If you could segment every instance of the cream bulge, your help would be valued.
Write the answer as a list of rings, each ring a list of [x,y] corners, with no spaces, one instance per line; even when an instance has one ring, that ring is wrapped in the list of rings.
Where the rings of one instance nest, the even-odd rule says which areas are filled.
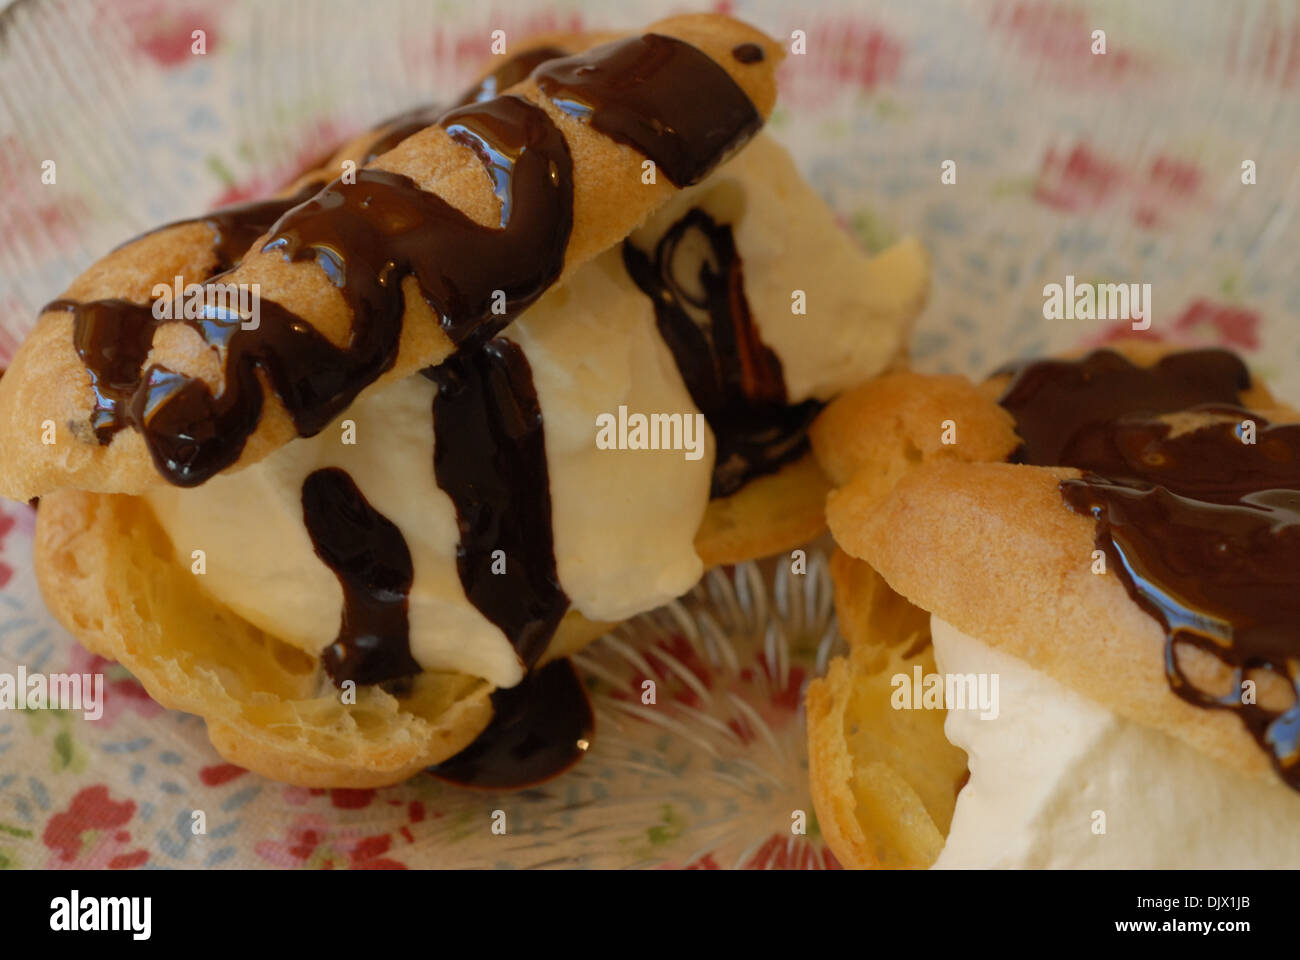
[[[1260,781],[1242,776],[1168,735],[1125,719],[1018,659],[931,616],[937,668],[942,673],[997,673],[1000,705],[997,719],[982,719],[978,710],[949,710],[945,724],[946,737],[968,754],[970,778],[959,794],[948,838],[934,868],[1279,868],[1300,865],[1300,795],[1278,780]]]

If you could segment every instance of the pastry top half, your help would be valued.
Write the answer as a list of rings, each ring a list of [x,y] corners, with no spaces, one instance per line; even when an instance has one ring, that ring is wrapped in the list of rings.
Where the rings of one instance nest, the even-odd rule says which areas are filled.
[[[1300,580],[1300,415],[1274,399],[1235,355],[1217,350],[1179,352],[1137,343],[1073,358],[1027,364],[975,386],[959,378],[890,374],[836,400],[813,427],[813,447],[837,489],[828,497],[828,522],[841,548],[880,571],[891,587],[953,628],[1014,657],[1121,717],[1170,735],[1242,776],[1300,786],[1293,718],[1300,649],[1295,627]]]
[[[0,384],[0,494],[24,500],[63,487],[136,494],[167,479],[185,486],[258,461],[296,436],[314,434],[366,390],[406,377],[498,332],[558,282],[624,238],[681,189],[697,182],[755,135],[773,106],[780,48],[755,29],[720,15],[674,17],[574,60],[552,60],[499,95],[452,111],[347,177],[338,178],[279,218],[272,234],[255,236],[246,251],[229,249],[219,217],[152,235],[115,251],[83,273],[41,317]],[[220,284],[258,287],[260,326],[214,291],[208,316],[181,322],[152,323],[151,303],[176,276],[201,284],[220,270]],[[738,58],[737,49],[757,48],[761,56]],[[56,426],[52,445],[42,428],[48,421]]]

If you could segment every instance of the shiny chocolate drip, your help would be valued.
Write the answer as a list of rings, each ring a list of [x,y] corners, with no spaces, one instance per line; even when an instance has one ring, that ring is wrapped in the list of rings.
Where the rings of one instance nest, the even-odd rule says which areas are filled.
[[[156,328],[170,320],[154,318],[151,304],[139,304],[120,299],[105,299],[83,303],[62,299],[47,304],[42,311],[70,311],[74,316],[74,346],[88,372],[96,400],[90,422],[98,442],[106,445],[117,431],[131,424],[129,410],[131,399],[140,385],[142,368],[148,356]],[[173,223],[152,232],[201,221],[214,229],[213,253],[216,261],[212,273],[229,271],[257,238],[266,233],[279,217],[317,192],[324,182],[309,182],[291,196],[220,208],[201,218]],[[208,280],[211,274],[190,279],[196,283]]]
[[[453,139],[475,151],[490,174],[501,205],[500,226],[483,227],[437,195],[423,191],[407,177],[374,169],[359,170],[352,185],[339,180],[280,220],[263,250],[279,250],[288,260],[315,260],[342,292],[355,317],[354,327],[384,326],[399,334],[404,305],[401,280],[413,275],[447,335],[459,346],[473,335],[489,340],[558,278],[572,225],[572,164],[565,141],[543,110],[513,95],[450,111],[439,121]],[[499,289],[505,293],[505,313],[493,311],[494,295]]]
[[[521,51],[512,56],[491,72],[479,83],[463,93],[457,101],[458,105],[482,102],[500,95],[507,89],[524,80],[541,64],[549,60],[566,57],[569,52],[551,44]]]
[[[1239,358],[1223,350],[1201,350],[1170,354],[1153,367],[1139,367],[1112,350],[1097,350],[1080,360],[1046,360],[1004,370],[1017,374],[999,401],[1015,418],[1022,445],[1011,457],[1013,462],[1074,467],[1101,472],[1116,463],[1115,424],[1123,419],[1152,417],[1205,404],[1236,404],[1250,384],[1250,374]]]
[[[344,599],[338,638],[321,654],[324,667],[337,687],[347,680],[361,686],[416,675],[422,670],[409,651],[408,596],[414,575],[410,552],[398,527],[371,506],[347,473],[335,467],[313,471],[304,482],[301,494],[304,522],[318,557],[338,576]]]
[[[739,62],[748,65],[761,62],[766,58],[762,47],[754,43],[744,43],[732,48],[732,56]]]
[[[1002,398],[1025,442],[1016,455],[1016,462],[1077,467],[1084,475],[1061,481],[1060,488],[1067,507],[1096,520],[1096,542],[1136,603],[1162,625],[1166,633],[1165,670],[1172,691],[1195,706],[1234,711],[1266,751],[1285,782],[1300,790],[1300,699],[1284,710],[1242,701],[1242,682],[1261,671],[1274,673],[1300,695],[1300,424],[1273,425],[1238,404],[1252,381],[1242,361],[1226,351],[1208,350],[1169,355],[1151,368],[1138,367],[1116,353],[1100,350],[1079,361],[1048,361],[1023,367]],[[1233,673],[1231,686],[1225,691],[1202,690],[1186,673],[1179,655],[1185,644],[1212,655]],[[1186,411],[1198,413],[1207,425],[1179,432],[1160,415]],[[1255,422],[1255,443],[1244,443],[1242,423]]]
[[[143,238],[180,226],[196,223],[205,223],[213,229],[216,235],[213,246],[216,263],[209,275],[225,272],[238,263],[250,246],[286,212],[311,197],[328,182],[326,178],[314,178],[307,181],[293,194],[221,207],[202,216],[168,223],[132,238],[114,249],[121,249]],[[189,282],[201,282],[207,277],[193,277]]]
[[[455,503],[460,537],[456,556],[460,580],[471,603],[503,631],[528,669],[544,652],[569,602],[559,583],[553,544],[551,505],[542,416],[529,365],[518,345],[500,337],[475,350],[462,351],[423,373],[438,386],[433,405],[435,432],[434,470],[438,485]]]
[[[130,401],[139,385],[141,368],[150,351],[154,334],[161,321],[154,317],[151,304],[138,304],[119,299],[108,299],[81,303],[69,300],[55,300],[45,306],[42,312],[64,311],[73,313],[73,338],[75,348],[89,375],[95,403],[91,413],[90,424],[99,443],[107,444],[115,433],[129,424],[128,411]]]
[[[517,686],[492,692],[494,715],[488,726],[470,746],[449,760],[429,769],[436,777],[459,784],[486,789],[515,789],[534,785],[562,773],[582,757],[592,739],[595,725],[589,699],[570,660],[557,660],[528,675]]]
[[[509,58],[453,102],[456,107],[491,100],[513,85],[525,79],[537,65],[547,60],[566,56],[568,51],[552,46],[543,46],[523,51]],[[372,143],[359,164],[363,166],[421,130],[435,124],[447,108],[437,105],[425,105],[404,112],[378,125],[382,135]]]
[[[677,39],[653,33],[610,43],[578,56],[551,60],[538,67],[531,76],[560,109],[620,143],[627,144],[650,159],[678,187],[696,183],[758,131],[763,121],[753,103],[722,67],[697,48]]]
[[[654,302],[658,329],[673,354],[691,397],[712,428],[717,446],[711,496],[722,497],[733,493],[754,477],[771,473],[808,450],[807,429],[822,406],[814,400],[789,406],[779,357],[761,341],[744,294],[742,265],[730,226],[716,224],[704,210],[693,209],[670,229],[658,243],[652,258],[627,240],[623,247],[624,264],[635,283]],[[692,232],[702,237],[709,252],[692,277],[691,243],[682,243]]]

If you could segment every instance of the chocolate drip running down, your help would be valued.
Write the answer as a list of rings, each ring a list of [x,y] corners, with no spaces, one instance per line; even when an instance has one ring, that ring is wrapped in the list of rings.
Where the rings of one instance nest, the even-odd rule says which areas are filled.
[[[570,660],[556,660],[529,674],[517,686],[492,692],[493,718],[481,735],[465,750],[429,770],[437,778],[463,785],[486,789],[516,789],[541,782],[562,773],[580,759],[592,741],[595,724],[590,701]]]
[[[807,429],[822,406],[815,400],[789,406],[779,357],[762,342],[745,297],[742,265],[730,226],[717,224],[704,210],[694,209],[670,228],[657,245],[652,258],[627,240],[622,248],[625,267],[636,284],[654,303],[658,330],[672,352],[691,397],[712,428],[717,445],[711,492],[713,498],[731,495],[756,476],[770,474],[808,450]],[[688,241],[694,236],[703,240],[707,254],[699,264],[692,254],[701,246]]]
[[[409,649],[408,597],[414,575],[410,553],[399,529],[371,506],[347,473],[335,467],[316,470],[306,478],[301,492],[304,522],[318,557],[338,576],[344,597],[339,636],[322,654],[323,666],[337,687],[347,680],[365,686],[415,674],[421,669]]]
[[[1224,351],[1206,350],[1169,355],[1151,368],[1140,368],[1112,351],[1098,351],[1079,361],[1048,361],[1024,367],[1001,399],[1026,442],[1013,458],[1019,463],[1077,467],[1084,475],[1059,484],[1067,507],[1096,520],[1096,542],[1136,603],[1159,623],[1166,633],[1165,670],[1172,692],[1198,707],[1236,712],[1289,786],[1300,790],[1300,424],[1273,425],[1240,405],[1242,392],[1250,388],[1250,374],[1238,357]],[[1203,690],[1186,674],[1180,655],[1185,644],[1217,658],[1233,674],[1225,690]],[[1298,699],[1283,710],[1242,702],[1242,683],[1264,671],[1290,684]],[[1160,415],[1186,411],[1200,414],[1206,425],[1178,433]],[[1244,443],[1242,423],[1255,422],[1255,443]]]
[[[559,583],[553,544],[551,502],[542,416],[529,365],[520,347],[505,338],[496,338],[477,350],[463,351],[423,373],[438,386],[433,405],[435,436],[434,468],[437,485],[449,495],[456,507],[460,537],[457,550],[458,573],[469,601],[504,632],[527,668],[531,668],[544,652],[569,602]],[[495,557],[504,564],[504,572],[494,572]]]

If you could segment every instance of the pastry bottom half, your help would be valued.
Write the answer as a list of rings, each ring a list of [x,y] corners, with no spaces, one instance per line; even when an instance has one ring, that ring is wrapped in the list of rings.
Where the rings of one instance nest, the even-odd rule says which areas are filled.
[[[204,717],[211,743],[226,760],[280,781],[308,787],[375,787],[399,782],[458,753],[472,742],[492,719],[491,686],[479,678],[455,673],[426,671],[415,678],[409,692],[395,697],[377,686],[357,688],[355,704],[344,704],[317,659],[253,626],[203,591],[195,574],[177,559],[169,539],[142,498],[61,489],[40,499],[33,558],[40,588],[51,613],[90,651],[125,665],[161,705]],[[737,563],[800,545],[824,531],[824,501],[829,485],[810,454],[771,475],[757,479],[732,496],[710,503],[695,544],[706,566]],[[607,632],[614,624],[594,622],[570,610],[553,638],[547,660],[569,655]]]
[[[944,847],[958,795],[967,778],[967,755],[948,741],[944,733],[945,709],[897,710],[891,707],[891,678],[898,673],[910,676],[918,665],[925,676],[936,672],[929,614],[893,591],[879,574],[866,563],[836,549],[830,563],[839,627],[849,645],[849,655],[831,660],[826,676],[811,683],[806,700],[812,795],[821,830],[841,863],[850,868],[929,868]]]

